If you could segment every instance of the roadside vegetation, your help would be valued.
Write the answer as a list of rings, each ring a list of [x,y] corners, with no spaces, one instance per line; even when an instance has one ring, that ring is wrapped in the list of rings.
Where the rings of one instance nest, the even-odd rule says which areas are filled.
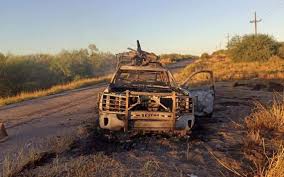
[[[284,80],[284,60],[283,56],[284,44],[276,41],[271,37],[266,35],[246,35],[242,37],[237,36],[232,39],[229,46],[228,45],[228,50],[215,51],[212,55],[204,54],[192,64],[188,66],[180,73],[176,75],[178,81],[182,81],[186,79],[190,74],[196,71],[204,69],[213,71],[216,81],[224,81],[243,80],[252,79],[275,80]]]
[[[255,107],[252,112],[244,119],[244,123],[238,125],[239,130],[241,128],[244,133],[242,138],[243,140],[240,151],[243,155],[238,157],[239,164],[243,164],[243,167],[241,168],[230,166],[227,162],[217,158],[213,153],[211,153],[213,156],[222,167],[236,176],[247,177],[247,176],[262,177],[284,177],[284,109],[284,95],[274,94],[274,99],[271,103],[271,105],[265,104],[259,102],[255,103]]]
[[[98,51],[95,45],[90,45],[88,49],[84,49],[69,51],[64,50],[58,54],[53,55],[49,54],[21,55],[23,56],[10,54],[4,55],[0,53],[0,98],[18,95],[24,92],[36,92],[39,90],[50,88],[55,85],[68,83],[82,79],[102,76],[110,73],[115,68],[116,64],[115,56],[112,54]]]
[[[227,57],[212,56],[211,58],[206,60],[200,59],[197,60],[192,64],[188,66],[181,72],[176,75],[177,80],[181,82],[187,78],[193,72],[205,69],[206,70],[212,70],[216,81],[230,81],[241,80],[252,79],[275,80],[284,80],[284,60],[276,56],[272,57],[268,61],[260,62],[256,61],[250,62],[235,62],[231,59]]]
[[[99,77],[82,79],[63,84],[52,86],[51,88],[47,89],[39,90],[31,92],[22,92],[19,94],[15,96],[6,97],[4,98],[0,98],[0,106],[12,104],[27,100],[28,100],[40,97],[45,96],[51,95],[59,93],[66,91],[84,87],[91,86],[95,84],[101,83],[109,81],[111,77],[110,75],[105,75],[107,76],[101,76]]]
[[[176,75],[178,80],[181,82],[194,72],[200,70],[212,70],[216,81],[234,81],[233,86],[242,85],[240,81],[251,81],[253,84],[259,82],[264,83],[272,81],[278,84],[281,87],[278,92],[284,91],[284,44],[279,42],[275,41],[273,37],[266,35],[246,35],[242,37],[236,36],[231,40],[227,50],[217,51],[210,55],[204,54],[192,64],[188,66],[180,73]],[[224,167],[239,176],[248,176],[271,177],[284,177],[284,97],[276,93],[273,101],[269,104],[257,103],[251,114],[244,120],[244,125],[241,125],[244,129],[245,134],[243,138],[244,147],[243,151],[249,167],[239,172],[232,168],[226,166]],[[246,163],[243,159],[241,163]],[[250,85],[246,83],[245,85]]]
[[[284,117],[284,97],[278,95],[274,100],[271,106],[267,106],[259,103],[256,104],[256,109],[251,115],[246,118],[245,122],[247,133],[245,140],[245,154],[248,159],[254,164],[255,168],[254,175],[262,177],[283,177],[284,175]]]
[[[195,59],[198,57],[196,56],[187,54],[187,55],[178,54],[172,53],[174,54],[164,54],[160,55],[160,62],[164,64],[168,64],[175,63],[181,60],[188,59]]]
[[[90,44],[88,49],[84,49],[69,51],[65,50],[55,55],[48,54],[22,55],[17,55],[9,54],[5,55],[0,52],[0,105],[6,105],[43,96],[51,95],[65,91],[92,85],[101,82],[107,81],[110,77],[109,75],[115,70],[116,64],[116,59],[114,54],[104,52],[100,52],[94,44]],[[164,64],[169,64],[177,62],[181,60],[195,57],[191,55],[169,54],[164,54],[159,57]]]
[[[240,62],[245,61],[243,62],[256,61],[266,61],[270,59],[271,57],[279,55],[278,54],[282,48],[281,43],[278,42],[271,36],[263,34],[258,34],[260,35],[245,35],[241,37],[240,36],[236,36],[232,38],[228,46],[228,55],[232,60],[236,62]],[[281,57],[283,56],[278,56]]]

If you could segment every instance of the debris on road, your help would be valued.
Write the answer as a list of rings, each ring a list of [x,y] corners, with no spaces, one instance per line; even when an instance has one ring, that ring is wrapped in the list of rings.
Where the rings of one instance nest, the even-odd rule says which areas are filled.
[[[7,132],[3,123],[0,123],[0,142],[5,141],[8,136]]]

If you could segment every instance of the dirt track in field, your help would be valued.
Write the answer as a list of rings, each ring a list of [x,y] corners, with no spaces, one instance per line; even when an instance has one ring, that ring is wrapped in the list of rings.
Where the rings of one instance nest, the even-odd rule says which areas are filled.
[[[98,152],[103,152],[126,167],[133,171],[143,167],[144,163],[150,161],[159,163],[156,175],[175,176],[188,176],[192,175],[203,176],[232,176],[233,174],[223,168],[217,161],[221,160],[225,162],[236,169],[250,168],[245,161],[242,147],[244,142],[243,121],[245,117],[249,114],[254,106],[255,101],[266,103],[272,100],[272,93],[265,89],[254,90],[246,85],[237,86],[231,82],[219,82],[216,86],[216,98],[215,111],[212,118],[207,118],[199,119],[197,126],[193,131],[188,140],[171,138],[160,136],[145,136],[132,138],[125,143],[118,143],[96,134],[92,134],[86,138],[88,143],[79,144],[75,147],[76,151],[68,161],[64,160],[66,164],[70,163],[78,156],[84,155],[88,159]],[[70,91],[25,102],[0,108],[0,121],[4,121],[10,136],[6,142],[0,144],[0,162],[3,158],[5,153],[13,151],[23,147],[34,146],[54,137],[75,135],[79,126],[90,120],[94,120],[97,116],[96,111],[97,93],[105,87],[105,84],[100,84],[92,87]],[[49,168],[49,164],[44,165],[30,170],[31,174],[36,174]]]

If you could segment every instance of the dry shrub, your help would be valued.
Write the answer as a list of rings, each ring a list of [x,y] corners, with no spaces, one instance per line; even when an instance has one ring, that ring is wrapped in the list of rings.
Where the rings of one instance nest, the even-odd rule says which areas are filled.
[[[227,52],[234,61],[264,61],[268,60],[271,56],[276,55],[279,47],[280,47],[279,43],[271,36],[264,34],[257,34],[259,35],[249,34],[251,35],[238,36],[234,36],[229,43],[228,48],[228,52]]]
[[[256,103],[256,111],[246,118],[246,124],[249,130],[252,131],[261,131],[265,130],[272,131],[280,132],[284,132],[284,105],[283,101],[275,99],[274,100],[272,106],[269,108],[260,103]]]
[[[268,177],[284,177],[284,148],[282,147],[277,154],[272,157],[269,161],[269,165],[266,171],[265,171],[263,176]]]
[[[247,129],[247,135],[245,143],[245,152],[247,159],[253,163],[255,167],[253,176],[268,177],[273,177],[284,176],[284,150],[283,146],[284,124],[284,98],[280,95],[280,99],[275,96],[271,106],[269,107],[259,103],[256,104],[256,109],[251,115],[247,117],[245,121]]]
[[[252,143],[253,145],[258,144],[259,146],[262,142],[262,139],[260,133],[260,131],[259,130],[255,131],[253,130],[251,130],[247,132],[247,139],[250,140],[246,143]]]
[[[69,149],[75,141],[76,139],[76,137],[74,136],[63,136],[59,137],[55,137],[50,139],[45,145],[45,151],[49,150],[50,152],[61,153],[64,151]]]
[[[256,104],[256,108],[253,113],[246,118],[245,123],[247,128],[247,132],[246,136],[244,140],[244,150],[245,156],[251,165],[247,169],[243,169],[244,173],[239,172],[225,164],[219,159],[216,160],[225,168],[233,173],[238,176],[270,177],[284,177],[284,149],[283,145],[284,139],[284,96],[275,96],[271,106],[269,107],[259,103]],[[212,152],[210,153],[216,158]]]
[[[41,154],[38,153],[38,150],[34,149],[36,148],[32,148],[27,151],[23,149],[20,150],[16,153],[10,154],[6,154],[2,165],[2,176],[5,177],[11,177],[15,174],[21,171],[23,168],[25,166],[36,161],[41,158]]]

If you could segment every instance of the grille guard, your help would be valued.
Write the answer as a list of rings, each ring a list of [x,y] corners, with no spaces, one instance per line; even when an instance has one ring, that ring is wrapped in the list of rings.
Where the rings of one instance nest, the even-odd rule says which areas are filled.
[[[169,93],[160,93],[138,92],[127,91],[123,94],[111,93],[104,93],[100,94],[99,108],[100,114],[114,114],[123,116],[124,127],[123,128],[125,132],[128,131],[129,125],[129,121],[135,121],[139,122],[140,121],[149,122],[148,125],[152,121],[157,124],[157,121],[166,121],[166,130],[175,130],[175,127],[177,119],[180,115],[187,114],[193,115],[193,104],[192,99],[188,96],[180,95],[175,92]],[[153,98],[161,107],[165,108],[165,112],[144,111],[140,111],[132,110],[135,106],[141,103],[141,96],[145,96]],[[157,101],[162,98],[172,99],[172,106],[169,110],[166,106]],[[129,104],[129,98],[137,98],[137,102],[133,104]],[[155,127],[159,129],[163,129],[163,127]],[[139,125],[141,130],[140,123]]]

